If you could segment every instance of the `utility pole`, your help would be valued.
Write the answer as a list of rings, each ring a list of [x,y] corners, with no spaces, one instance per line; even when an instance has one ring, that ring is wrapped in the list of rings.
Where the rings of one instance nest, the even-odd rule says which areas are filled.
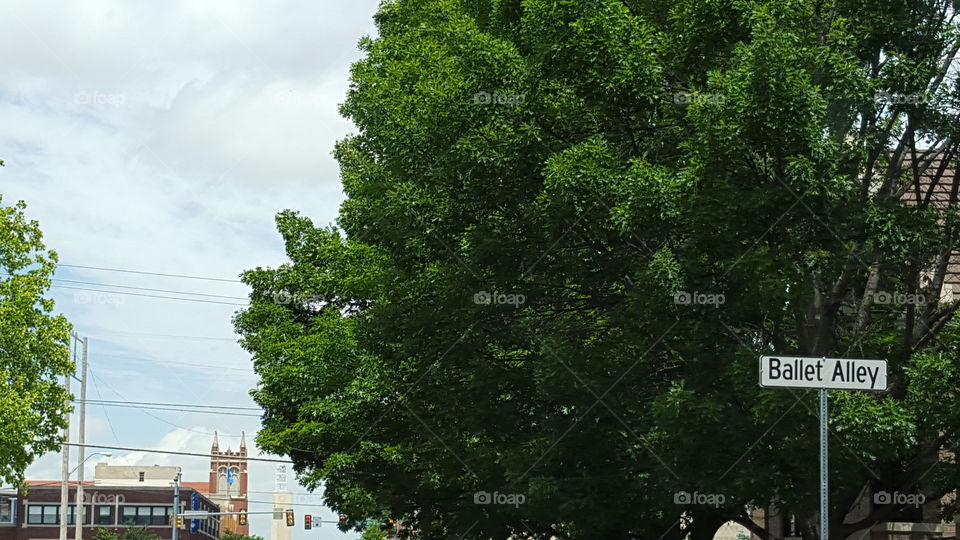
[[[177,475],[174,480],[173,523],[172,540],[179,540],[179,529],[177,526],[177,516],[179,515],[180,495],[179,489],[180,485],[181,472],[178,471]]]
[[[84,480],[84,471],[85,449],[84,445],[78,448],[78,485],[76,494],[75,527],[75,540],[83,540],[83,535],[82,531],[84,511],[84,488],[83,484]],[[85,444],[85,419],[88,361],[88,338],[83,337],[82,366],[81,371],[82,375],[80,397],[80,414],[78,440],[80,444]]]
[[[68,486],[69,478],[69,446],[61,444],[62,464],[61,492],[59,534],[59,540],[68,540],[67,521],[68,523],[68,500],[69,490]],[[69,442],[69,414],[66,410],[69,406],[70,380],[71,376],[67,373],[64,377],[64,387],[67,394],[67,398],[64,404],[65,410],[63,417],[65,424],[62,435],[64,442]]]

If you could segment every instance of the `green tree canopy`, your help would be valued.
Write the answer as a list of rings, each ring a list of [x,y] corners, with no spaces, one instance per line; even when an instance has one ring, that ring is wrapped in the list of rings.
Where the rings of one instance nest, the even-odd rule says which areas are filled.
[[[805,537],[817,538],[816,402],[814,392],[759,389],[756,357],[767,352],[888,359],[891,388],[882,394],[832,394],[831,535],[837,539],[881,521],[901,521],[912,509],[906,505],[874,505],[850,524],[843,519],[864,492],[920,490],[932,501],[959,484],[952,453],[960,450],[960,412],[942,403],[960,392],[958,301],[943,294],[957,240],[957,88],[952,67],[959,48],[952,1],[594,0],[397,0],[383,3],[376,17],[379,36],[360,43],[367,56],[353,66],[351,90],[341,110],[360,130],[335,148],[346,194],[336,227],[319,227],[292,210],[276,216],[289,261],[277,269],[257,268],[243,275],[253,289],[251,306],[234,319],[261,379],[253,395],[266,412],[258,445],[292,458],[298,475],[355,524],[370,515],[396,515],[426,537],[502,538],[515,533],[596,539],[677,538],[687,526],[696,538],[710,538],[722,522],[733,519],[768,537],[745,510],[773,504],[797,516]],[[714,506],[688,504],[680,492],[723,495]]]
[[[0,483],[20,485],[26,467],[38,456],[58,448],[66,404],[67,395],[59,380],[64,375],[73,373],[75,367],[69,357],[69,324],[63,316],[51,314],[55,304],[46,296],[57,259],[55,252],[45,250],[38,222],[25,218],[26,205],[21,201],[12,206],[0,206],[0,332],[0,414]]]

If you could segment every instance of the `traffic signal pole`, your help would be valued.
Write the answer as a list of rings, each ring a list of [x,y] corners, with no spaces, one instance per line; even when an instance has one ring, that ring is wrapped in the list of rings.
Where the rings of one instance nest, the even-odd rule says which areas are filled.
[[[180,484],[181,472],[178,472],[174,480],[173,525],[172,540],[179,540],[179,528],[177,525],[177,520],[180,502]]]

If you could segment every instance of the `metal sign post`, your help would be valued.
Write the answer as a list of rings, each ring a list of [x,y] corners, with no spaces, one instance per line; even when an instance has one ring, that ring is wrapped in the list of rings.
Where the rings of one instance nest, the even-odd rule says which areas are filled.
[[[760,356],[760,387],[773,388],[819,388],[820,486],[820,540],[829,540],[828,441],[828,389],[845,390],[883,391],[887,390],[887,364],[885,360],[843,359],[815,357]]]
[[[820,427],[820,520],[821,540],[829,540],[828,501],[828,415],[828,392],[824,387],[819,390],[820,398],[820,417],[819,419]]]

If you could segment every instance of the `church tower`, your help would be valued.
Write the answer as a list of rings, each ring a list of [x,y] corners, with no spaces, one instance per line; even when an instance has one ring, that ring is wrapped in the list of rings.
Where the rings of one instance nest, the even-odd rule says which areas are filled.
[[[234,452],[229,448],[225,451],[220,451],[218,437],[215,431],[211,452],[211,460],[208,490],[208,497],[220,506],[221,511],[246,512],[248,508],[247,490],[248,486],[247,457],[247,448],[244,434],[242,434],[239,451]],[[238,516],[222,516],[220,530],[224,532],[228,530],[245,535],[249,535],[249,521],[244,525],[238,525]]]

